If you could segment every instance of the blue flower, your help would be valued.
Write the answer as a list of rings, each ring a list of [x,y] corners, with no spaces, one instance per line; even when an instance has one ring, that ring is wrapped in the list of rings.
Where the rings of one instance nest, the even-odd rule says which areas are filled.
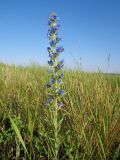
[[[48,21],[48,22],[49,27],[52,23],[51,21]]]
[[[53,79],[51,79],[50,82],[51,85],[55,84],[55,80]]]
[[[60,78],[64,77],[64,73],[62,73],[64,72],[60,73],[59,78]]]
[[[62,64],[58,67],[61,69],[64,67],[64,64]]]
[[[62,61],[61,59],[59,63],[62,64],[63,64],[64,60],[62,58]]]
[[[49,74],[53,72],[52,71],[51,69],[48,69],[48,72]]]
[[[61,101],[58,105],[60,108],[63,107],[63,103]]]
[[[61,38],[57,37],[56,38],[56,39],[57,44],[60,40],[61,42]]]
[[[63,52],[64,50],[64,48],[62,47],[57,47],[56,50],[56,52]]]
[[[56,67],[57,70],[62,69],[64,66],[63,62],[65,61],[63,60],[61,60]]]
[[[64,67],[63,60],[62,60],[57,64],[58,65],[53,68],[55,68],[55,72],[56,72]]]
[[[47,35],[48,37],[52,36],[52,32],[49,28]]]
[[[53,15],[52,18],[56,20],[58,17],[55,15]]]
[[[60,24],[57,24],[57,27],[60,28]]]
[[[51,40],[53,41],[50,41],[50,45],[52,46],[56,45],[56,41],[55,40]]]
[[[54,59],[59,56],[59,53],[49,53],[49,57],[53,59]]]
[[[58,93],[59,95],[63,96],[65,94],[64,90],[60,90]]]
[[[47,47],[48,52],[50,53],[51,52],[51,48],[49,47]]]
[[[52,58],[54,57],[54,54],[53,53],[49,53],[49,57]]]
[[[57,32],[58,30],[58,28],[56,27],[52,29],[54,31],[52,32]]]
[[[53,98],[54,97],[50,96],[47,101],[49,103],[51,103],[53,100]]]
[[[60,78],[57,80],[59,84],[62,84],[63,83],[61,79]]]
[[[47,62],[49,63],[48,64],[51,66],[55,63],[53,62],[55,61],[51,60]]]
[[[52,30],[54,33],[57,32],[59,28],[57,27],[52,27]]]
[[[58,24],[56,25],[51,28],[52,32],[57,32],[59,29],[60,25]]]
[[[55,14],[51,14],[49,17],[50,20],[53,21],[59,20],[59,17]]]

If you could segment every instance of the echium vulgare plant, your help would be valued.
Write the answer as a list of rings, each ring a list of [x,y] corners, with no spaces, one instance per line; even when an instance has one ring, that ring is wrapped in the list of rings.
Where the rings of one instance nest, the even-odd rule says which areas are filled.
[[[54,159],[57,160],[58,156],[59,145],[58,134],[58,126],[59,122],[58,117],[58,112],[61,108],[63,105],[61,99],[64,94],[64,90],[62,89],[62,85],[63,83],[62,78],[64,77],[64,73],[62,71],[63,65],[64,67],[63,60],[59,60],[59,56],[64,50],[65,49],[61,46],[58,46],[58,44],[61,40],[61,39],[58,34],[58,33],[60,26],[59,21],[59,17],[54,13],[52,13],[49,17],[49,21],[48,23],[49,27],[48,34],[49,42],[50,46],[47,48],[49,55],[50,60],[48,61],[49,67],[50,65],[48,72],[50,76],[49,83],[47,84],[47,88],[48,96],[47,105],[51,108],[51,112],[52,114],[53,120],[52,120],[54,128],[53,127],[54,133]]]

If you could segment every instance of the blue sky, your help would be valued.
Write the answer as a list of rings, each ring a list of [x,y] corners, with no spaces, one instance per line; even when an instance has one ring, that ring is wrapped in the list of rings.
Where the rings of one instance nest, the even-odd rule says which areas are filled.
[[[75,67],[77,63],[80,64],[81,62],[83,70],[92,71],[98,70],[98,66],[102,71],[106,72],[108,63],[107,60],[110,52],[110,61],[109,72],[120,72],[120,0],[0,0],[0,61],[5,63],[26,64],[33,62],[37,62],[43,65],[47,64],[48,54],[46,48],[48,45],[47,32],[48,28],[47,23],[48,19],[48,15],[52,12],[56,12],[60,18],[61,27],[60,34],[62,38],[62,41],[60,45],[64,45],[65,51],[62,55],[62,58],[64,58],[66,67]]]

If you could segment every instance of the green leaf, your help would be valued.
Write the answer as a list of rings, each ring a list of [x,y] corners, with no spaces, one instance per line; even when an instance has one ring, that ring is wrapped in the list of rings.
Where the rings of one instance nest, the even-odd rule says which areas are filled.
[[[19,130],[17,126],[11,117],[9,117],[13,128],[14,129],[17,136],[24,149],[27,154],[28,156],[28,154],[25,143],[24,142]]]

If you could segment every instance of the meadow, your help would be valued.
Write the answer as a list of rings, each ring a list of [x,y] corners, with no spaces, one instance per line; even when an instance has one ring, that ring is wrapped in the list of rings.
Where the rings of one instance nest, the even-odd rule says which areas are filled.
[[[120,74],[116,75],[104,74],[100,72],[96,73],[88,73],[80,71],[80,69],[72,70],[68,69],[64,69],[65,76],[63,80],[64,84],[63,87],[65,91],[65,95],[62,101],[64,105],[59,111],[59,117],[63,117],[59,125],[59,146],[58,159],[63,160],[116,160],[120,159]],[[40,65],[22,66],[6,65],[1,63],[0,66],[0,160],[25,160],[29,159],[34,160],[53,160],[53,141],[54,143],[51,120],[52,121],[49,111],[49,108],[45,106],[46,98],[46,83],[48,79],[47,68],[39,66]]]

